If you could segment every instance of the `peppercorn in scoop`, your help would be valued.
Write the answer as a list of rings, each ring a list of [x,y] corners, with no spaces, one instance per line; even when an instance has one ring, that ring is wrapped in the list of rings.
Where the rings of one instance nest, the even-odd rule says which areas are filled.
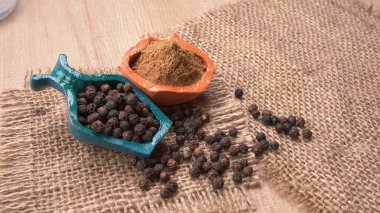
[[[152,140],[158,129],[159,129],[160,123],[155,117],[148,104],[142,103],[134,93],[132,84],[128,83],[119,83],[114,86],[107,84],[103,84],[98,87],[94,85],[90,85],[85,88],[85,90],[77,95],[78,113],[80,123],[95,132],[126,140],[138,142],[146,142]]]

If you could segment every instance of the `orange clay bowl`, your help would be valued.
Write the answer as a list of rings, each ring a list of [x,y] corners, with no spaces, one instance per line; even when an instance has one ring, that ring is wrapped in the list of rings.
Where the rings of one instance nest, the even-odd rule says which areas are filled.
[[[165,39],[161,39],[148,35],[144,36],[137,44],[126,52],[122,60],[121,70],[123,76],[127,78],[155,102],[160,104],[167,105],[179,104],[193,100],[203,93],[209,84],[215,72],[214,64],[208,55],[196,47],[178,37],[178,36],[175,32],[168,40],[175,41],[177,44],[194,53],[201,58],[206,66],[206,70],[199,81],[194,84],[187,86],[177,86],[161,85],[148,81],[133,71],[130,66],[142,50],[152,41],[166,40]]]

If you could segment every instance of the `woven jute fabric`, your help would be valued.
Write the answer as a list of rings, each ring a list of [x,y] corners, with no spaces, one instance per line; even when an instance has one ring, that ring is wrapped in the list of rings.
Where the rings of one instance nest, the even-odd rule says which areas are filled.
[[[217,73],[210,86],[196,104],[211,113],[213,119],[206,129],[210,134],[217,128],[225,129],[233,125],[241,131],[235,143],[251,143],[256,131],[265,131],[269,140],[276,140],[281,143],[280,151],[267,153],[259,159],[259,169],[265,179],[282,194],[299,202],[311,212],[377,212],[380,205],[380,109],[380,15],[366,8],[355,0],[339,1],[330,0],[312,1],[293,0],[289,1],[258,0],[254,1],[241,1],[209,12],[176,28],[181,37],[193,43],[209,54],[216,62]],[[49,211],[53,210],[60,211],[76,210],[81,211],[226,211],[251,211],[256,207],[251,196],[258,181],[254,177],[241,186],[235,186],[230,179],[231,171],[225,176],[226,184],[224,191],[214,192],[205,178],[194,181],[188,177],[188,164],[183,164],[174,177],[179,182],[180,188],[178,195],[169,201],[163,201],[157,196],[161,185],[157,183],[149,192],[142,192],[136,186],[136,178],[140,175],[127,164],[127,155],[79,143],[70,134],[67,124],[65,98],[53,89],[37,93],[26,90],[3,92],[0,98],[2,111],[0,118],[1,141],[0,146],[0,207],[7,212],[20,210]],[[294,141],[251,118],[245,108],[254,102],[262,109],[269,109],[278,114],[303,116],[314,133],[313,139],[308,142],[302,140]],[[243,100],[239,101],[232,97],[234,86],[241,86],[245,92]],[[251,153],[248,158],[251,163],[257,163]],[[117,69],[105,69],[101,71],[117,72]],[[164,142],[168,142],[173,139],[168,135]]]
[[[223,74],[230,90],[236,85],[244,87],[243,112],[250,103],[255,103],[262,109],[269,109],[279,115],[294,115],[303,116],[307,122],[307,126],[314,131],[314,138],[311,142],[293,141],[284,135],[279,135],[271,128],[263,127],[260,122],[248,118],[248,124],[252,136],[257,130],[266,132],[270,140],[278,140],[281,144],[281,153],[270,153],[259,163],[267,179],[286,196],[291,195],[311,211],[342,212],[378,212],[380,207],[380,33],[380,15],[366,8],[355,0],[340,1],[328,0],[314,1],[292,0],[287,1],[257,0],[255,1],[242,1],[209,13],[178,28],[181,37],[196,44],[211,55],[216,61],[218,72]]]
[[[141,191],[137,183],[142,174],[134,169],[128,163],[128,155],[96,147],[78,142],[71,135],[68,125],[66,100],[62,94],[51,88],[41,92],[32,92],[28,90],[18,90],[3,92],[0,97],[2,111],[0,122],[1,135],[0,154],[0,207],[6,212],[16,212],[22,210],[28,210],[36,212],[57,211],[105,212],[116,211],[167,212],[178,211],[183,212],[254,211],[255,205],[249,194],[259,185],[259,177],[256,172],[254,177],[246,179],[244,184],[237,186],[232,182],[232,171],[227,171],[224,176],[225,186],[222,191],[215,191],[205,176],[194,180],[189,177],[190,162],[181,164],[179,170],[171,177],[179,183],[179,191],[173,199],[162,200],[159,195],[159,190],[163,187],[163,183],[154,183],[149,191]],[[221,75],[217,75],[209,90],[193,104],[210,113],[212,120],[205,128],[206,132],[210,134],[214,132],[219,128],[224,130],[235,125],[240,131],[239,136],[233,143],[247,143],[250,139],[249,132],[239,105],[224,100],[230,91],[223,89],[228,87]],[[110,68],[92,69],[78,69],[85,73],[119,73],[117,68]],[[256,161],[253,155],[237,157],[234,162],[246,156],[255,170]],[[49,69],[29,72],[25,78],[29,80],[30,74],[43,73],[48,73]],[[164,139],[164,143],[174,142],[174,134],[169,134]]]

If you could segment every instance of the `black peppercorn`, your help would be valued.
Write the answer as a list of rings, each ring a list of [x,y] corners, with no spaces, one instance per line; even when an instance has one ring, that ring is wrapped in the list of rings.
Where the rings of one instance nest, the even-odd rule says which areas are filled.
[[[297,128],[296,127],[292,127],[289,131],[289,133],[288,133],[291,138],[293,139],[297,139],[300,135],[300,134]]]
[[[251,176],[253,174],[253,170],[252,167],[248,166],[246,166],[241,170],[243,171],[241,171],[243,175],[247,177],[247,176]]]
[[[258,119],[260,115],[260,112],[258,110],[254,110],[254,112],[253,110],[251,114],[254,119]]]
[[[84,98],[78,98],[77,100],[77,104],[80,105],[87,105],[87,100]]]
[[[292,127],[292,126],[287,122],[283,124],[284,128],[284,133],[288,134],[289,132]]]
[[[219,160],[219,153],[214,151],[211,151],[209,157],[212,162],[215,162]]]
[[[218,172],[213,169],[211,169],[207,174],[207,178],[212,181],[215,177],[219,176]]]
[[[90,85],[86,87],[85,91],[85,95],[86,99],[90,101],[95,97],[97,90],[95,86]]]
[[[118,90],[115,89],[111,89],[107,94],[107,96],[112,96],[117,93],[118,93]]]
[[[258,132],[256,135],[256,140],[259,141],[267,139],[266,138],[266,137],[265,133],[261,132]]]
[[[230,129],[229,127],[228,134],[228,135],[232,137],[236,137],[237,136],[237,132],[238,132],[236,128],[235,127],[231,127]]]
[[[272,141],[270,144],[271,149],[276,150],[279,148],[279,143],[276,141]]]
[[[104,134],[108,136],[112,135],[113,130],[112,127],[106,125],[103,131],[103,135]]]
[[[219,143],[213,143],[211,146],[211,150],[213,151],[220,152],[222,151],[222,145]]]
[[[175,181],[171,180],[165,185],[165,189],[166,187],[168,191],[169,190],[171,193],[175,193],[178,189],[178,185]]]
[[[134,109],[131,107],[133,106],[127,105],[124,107],[124,111],[128,116],[134,113]]]
[[[253,111],[257,111],[258,110],[258,106],[255,104],[253,104],[248,107],[248,112],[252,114]]]
[[[139,186],[141,190],[148,190],[150,186],[150,183],[148,178],[143,176],[143,177],[140,178],[138,182],[138,186]]]
[[[189,172],[190,176],[194,178],[198,178],[200,176],[201,170],[199,167],[191,167]]]
[[[224,137],[220,142],[221,145],[225,148],[229,148],[230,147],[232,142],[231,143],[231,138],[229,137]]]
[[[216,133],[214,135],[214,139],[216,142],[220,142],[222,138],[223,138],[227,135],[222,131],[223,130],[217,129]]]
[[[270,117],[270,125],[276,125],[278,122],[278,117],[273,115]]]
[[[210,120],[210,114],[208,113],[203,113],[200,115],[201,121],[202,119],[203,124],[209,122]]]
[[[278,122],[282,124],[286,123],[288,121],[287,118],[288,117],[283,116],[279,116],[278,118]]]
[[[99,133],[103,132],[105,127],[104,123],[98,120],[94,122],[91,124],[91,129],[95,132]]]
[[[305,119],[302,117],[298,117],[296,120],[296,126],[299,127],[304,127],[306,122],[305,123]]]
[[[165,187],[161,189],[160,192],[160,196],[162,199],[166,199],[171,197],[172,195],[172,193]]]
[[[176,143],[179,145],[183,145],[185,141],[185,136],[181,135],[177,135],[176,138]]]
[[[105,99],[106,95],[103,92],[99,91],[95,96],[93,100],[93,103],[97,105],[95,106],[100,106],[104,104],[105,103]]]
[[[240,99],[243,95],[243,90],[239,87],[236,88],[234,93],[235,97]]]
[[[105,92],[103,93],[107,93],[111,90],[111,86],[108,84],[102,84],[100,87],[100,91]]]
[[[264,109],[261,114],[262,114],[263,117],[269,117],[273,114],[272,113],[270,110]]]
[[[217,174],[222,174],[224,172],[225,168],[220,162],[216,162],[212,164],[213,170],[217,171],[219,173]]]
[[[121,121],[126,121],[127,120],[129,115],[124,111],[120,111],[118,114],[118,119]]]
[[[212,168],[212,164],[209,162],[205,162],[202,164],[201,171],[204,175],[205,174],[209,172]]]
[[[203,164],[204,163],[195,159],[192,164],[193,167],[197,167],[201,168]]]
[[[259,143],[261,147],[262,150],[264,151],[268,149],[269,148],[269,144],[267,140],[261,140]]]
[[[130,126],[128,122],[123,120],[119,122],[119,125],[122,130],[125,131],[129,130]]]
[[[185,152],[184,150],[182,155],[184,160],[188,160],[191,159],[192,155],[192,154],[189,150],[185,150]]]
[[[196,140],[189,140],[188,142],[188,146],[191,151],[193,151],[199,146],[199,142]]]
[[[118,127],[119,123],[119,120],[115,117],[113,117],[109,119],[108,120],[106,124],[108,126],[112,126],[110,127],[114,128]]]
[[[87,118],[82,116],[80,116],[79,118],[78,116],[78,120],[82,125],[86,125],[87,123]]]
[[[155,179],[156,175],[156,174],[153,168],[148,168],[150,167],[146,168],[143,170],[143,176],[147,178],[152,181],[153,180]]]
[[[295,116],[290,115],[289,117],[288,115],[288,119],[287,122],[292,126],[294,126],[296,124],[297,120]]]
[[[88,116],[87,117],[87,121],[90,125],[91,124],[96,121],[99,120],[100,120],[100,116],[99,113],[93,113]]]
[[[112,133],[112,136],[116,138],[122,138],[122,136],[123,132],[121,128],[115,128]]]
[[[186,129],[183,127],[181,127],[176,130],[175,131],[176,135],[185,135],[186,133]]]
[[[180,148],[178,144],[176,143],[173,143],[169,144],[169,151],[172,152],[179,151]]]
[[[232,178],[234,182],[240,184],[238,183],[242,183],[243,177],[241,173],[239,172],[234,172]]]
[[[271,116],[262,116],[262,123],[265,125],[271,125]]]
[[[88,115],[87,110],[87,106],[85,105],[78,105],[78,114],[81,115],[85,116]]]
[[[83,92],[79,93],[78,92],[77,98],[85,98],[85,93]]]
[[[205,139],[206,143],[206,144],[210,145],[214,143],[215,139],[214,141],[214,136],[210,135],[207,135]]]
[[[113,100],[109,100],[109,102],[108,100],[104,106],[107,110],[108,111],[113,110],[111,109],[116,109],[116,107],[117,107],[115,102]]]
[[[124,84],[122,83],[118,83],[116,86],[116,90],[118,91],[122,91]]]
[[[133,133],[130,131],[124,131],[122,135],[122,138],[125,140],[131,141],[133,138]]]
[[[256,158],[260,156],[263,152],[263,151],[260,145],[258,144],[254,146],[253,145],[252,151],[255,155]]]
[[[143,109],[142,107],[141,114],[142,116],[146,117],[150,115],[150,112],[148,108],[144,107]]]
[[[86,108],[87,109],[87,113],[89,114],[93,113],[97,111],[97,107],[96,104],[92,103],[89,103]]]
[[[156,127],[152,126],[150,127],[149,127],[148,131],[150,131],[153,135],[157,133],[157,131],[158,131]]]
[[[136,164],[136,168],[138,171],[142,171],[147,167],[147,163],[146,160],[142,159],[138,160]]]
[[[173,152],[171,155],[171,159],[173,159],[177,161],[178,162],[180,162],[182,157],[181,153],[177,151]]]
[[[248,146],[245,144],[239,144],[238,149],[239,147],[239,151],[241,154],[245,154],[248,153]]]
[[[107,118],[108,114],[108,112],[106,108],[104,107],[99,107],[97,110],[97,111],[101,117],[102,118]]]
[[[184,109],[183,111],[185,116],[188,117],[190,117],[192,114],[192,109]]]
[[[136,166],[137,160],[138,162],[138,157],[131,155],[128,157],[128,163],[133,166]]]
[[[170,176],[171,176],[169,172],[165,171],[161,171],[159,177],[160,177],[160,181],[162,182],[166,182],[170,180]]]
[[[122,87],[122,91],[125,93],[133,92],[133,87],[131,83],[125,83]]]
[[[131,126],[132,124],[132,126],[137,124],[139,121],[139,116],[136,114],[131,114],[128,118],[128,122],[129,122]]]
[[[134,127],[134,129],[133,129],[135,134],[139,136],[141,136],[145,134],[146,129],[144,125],[140,124],[136,124]]]
[[[313,134],[311,130],[309,129],[304,129],[302,132],[303,138],[309,140],[311,139]]]
[[[198,157],[197,156],[196,161],[203,163],[202,164],[205,162],[207,162],[207,158],[203,155],[202,155]]]
[[[196,157],[196,158],[202,155],[204,155],[204,148],[202,147],[197,147],[194,151],[194,157]]]
[[[108,116],[106,117],[111,118],[118,118],[119,112],[118,110],[113,110],[115,109],[111,110],[108,112]]]
[[[206,135],[206,132],[204,130],[200,129],[199,129],[196,134],[197,138],[200,140],[201,140],[205,139]]]
[[[167,167],[172,170],[175,170],[176,169],[178,164],[176,160],[172,159],[169,159],[167,163]]]
[[[125,104],[133,106],[137,104],[138,100],[138,99],[135,94],[130,93],[126,96],[125,96],[123,100],[124,104]]]
[[[195,129],[190,127],[185,127],[185,133],[188,135],[194,135],[195,133]]]
[[[284,125],[281,123],[277,123],[275,126],[275,131],[278,133],[283,133],[284,131]]]
[[[224,156],[222,158],[222,156],[219,158],[219,162],[222,164],[225,169],[229,167],[230,163],[230,161],[228,157]]]
[[[212,185],[214,189],[222,189],[224,185],[224,182],[222,178],[218,176],[216,177],[212,180]]]
[[[237,156],[238,155],[240,151],[238,146],[232,146],[229,148],[229,152],[231,156]]]
[[[141,142],[141,140],[139,136],[137,135],[133,135],[132,140],[132,141],[137,142]]]
[[[152,140],[154,136],[154,133],[148,130],[146,131],[145,132],[143,136],[141,136],[141,140],[144,142],[146,142]]]
[[[166,165],[169,159],[170,159],[170,155],[166,154],[165,154],[161,156],[160,159],[160,163]]]
[[[190,126],[190,127],[194,129],[194,131],[197,131],[202,125],[203,124],[201,119],[199,118],[195,118],[195,119],[191,121]]]

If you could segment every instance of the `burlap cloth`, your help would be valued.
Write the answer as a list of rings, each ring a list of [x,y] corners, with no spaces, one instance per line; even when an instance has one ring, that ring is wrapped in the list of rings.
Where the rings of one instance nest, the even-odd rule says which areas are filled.
[[[205,51],[216,61],[217,74],[207,91],[197,104],[211,113],[213,119],[206,129],[210,133],[218,127],[227,128],[233,125],[237,126],[241,133],[235,143],[250,143],[256,131],[265,131],[270,139],[279,141],[281,145],[280,151],[267,153],[258,164],[262,177],[282,194],[299,202],[311,212],[379,212],[380,200],[380,71],[380,15],[368,10],[354,0],[340,2],[330,0],[313,2],[300,0],[284,1],[257,0],[253,1],[241,1],[212,11],[177,28],[181,37],[195,44]],[[67,124],[65,99],[61,94],[53,90],[36,93],[25,90],[3,92],[0,97],[1,102],[0,131],[1,136],[0,151],[0,208],[8,213],[21,210],[42,211],[148,211],[251,211],[256,207],[250,196],[258,182],[257,177],[250,179],[243,185],[238,187],[232,184],[230,171],[226,177],[226,188],[222,191],[214,193],[205,177],[193,182],[187,175],[188,164],[183,164],[175,177],[180,185],[179,194],[173,199],[162,201],[157,194],[161,184],[154,185],[152,190],[143,193],[137,188],[135,178],[139,175],[127,164],[127,155],[79,143],[70,134]],[[290,114],[301,115],[306,118],[307,124],[315,133],[312,142],[293,141],[252,119],[245,110],[250,103],[256,103],[262,108],[267,108],[279,114]],[[241,102],[233,99],[232,92],[236,85],[242,86],[246,94]],[[249,157],[250,163],[256,163],[252,153]],[[115,72],[118,70],[105,68],[101,71]],[[169,135],[164,141],[173,140]]]

